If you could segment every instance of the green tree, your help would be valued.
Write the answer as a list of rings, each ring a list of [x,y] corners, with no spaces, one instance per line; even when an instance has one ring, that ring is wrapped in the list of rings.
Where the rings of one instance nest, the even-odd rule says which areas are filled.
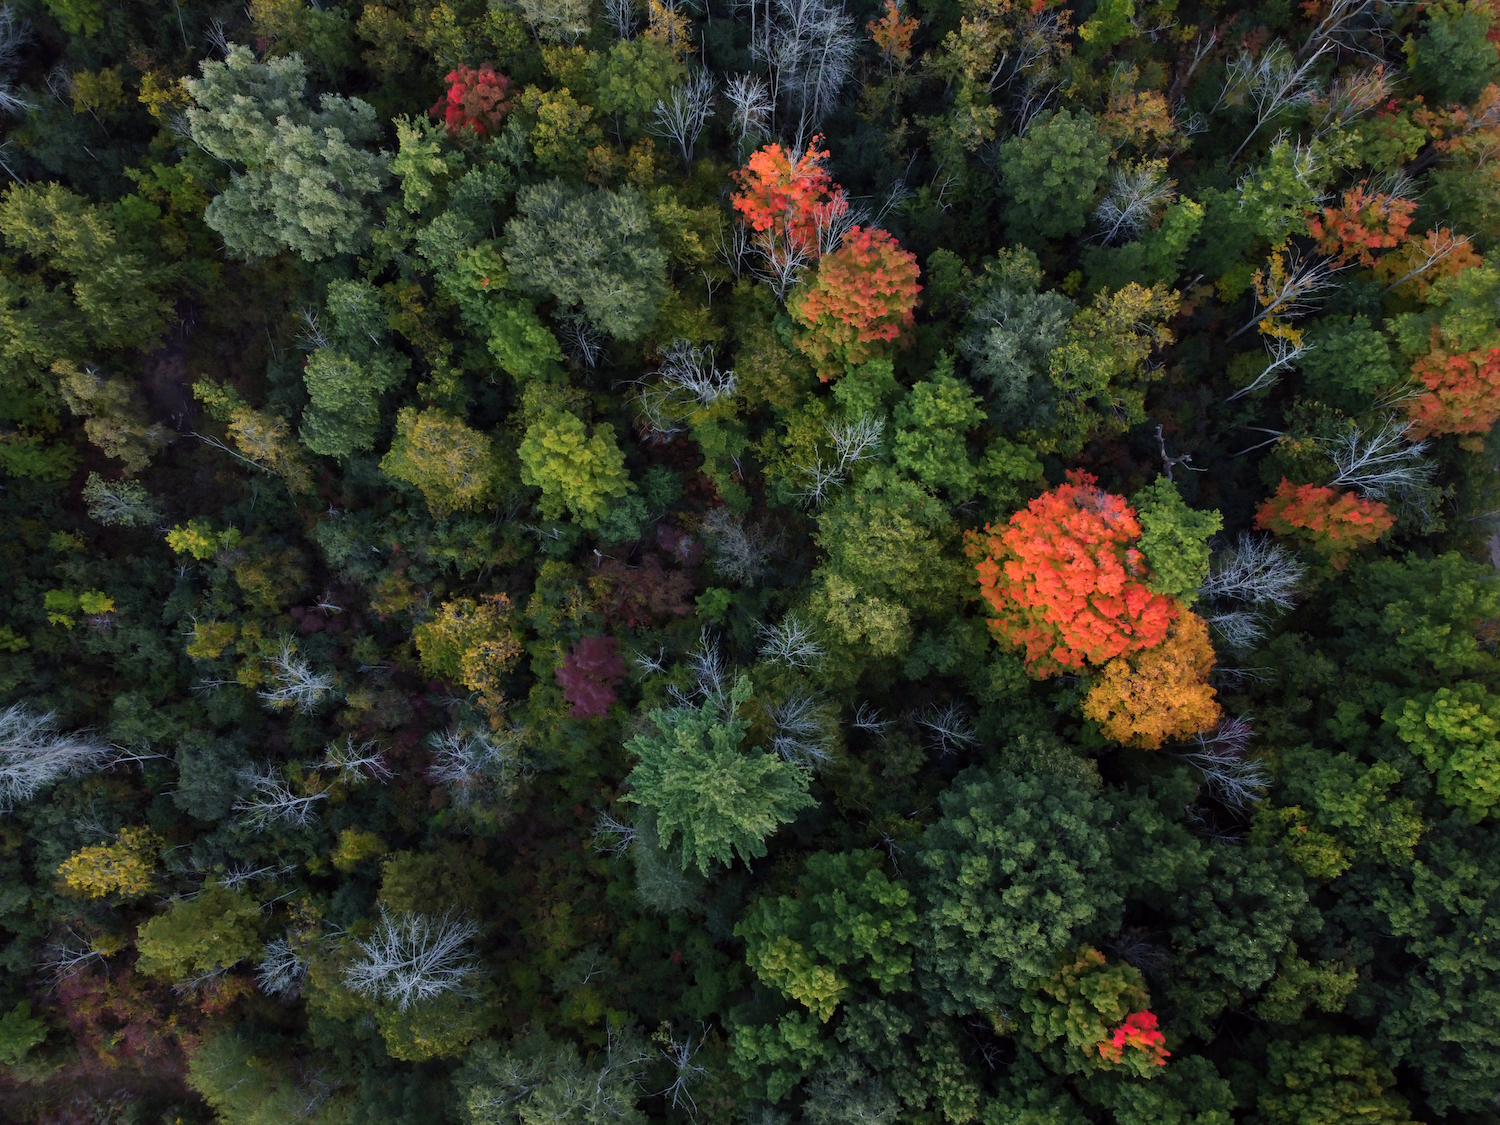
[[[1411,1120],[1405,1100],[1388,1090],[1396,1083],[1393,1075],[1366,1041],[1355,1037],[1322,1034],[1292,1041],[1278,1039],[1268,1047],[1266,1078],[1257,1100],[1259,1119],[1269,1125],[1340,1125],[1353,1120],[1374,1125],[1403,1125]]]
[[[734,931],[747,944],[747,961],[763,982],[801,1003],[826,1023],[854,980],[870,979],[883,993],[907,989],[912,971],[912,944],[917,920],[913,896],[902,881],[887,879],[874,851],[847,853],[819,852],[809,856],[799,877],[796,896],[765,896],[754,902]]]
[[[137,967],[141,972],[174,981],[225,968],[255,957],[262,948],[259,935],[262,922],[259,904],[246,893],[231,890],[221,884],[211,884],[193,897],[174,899],[168,910],[149,919],[140,928],[136,943],[139,954]]]
[[[1057,774],[1032,776],[972,768],[961,773],[939,799],[942,816],[925,832],[917,858],[925,874],[921,885],[925,906],[920,944],[924,981],[945,1011],[998,1013],[1034,982],[1054,971],[1059,955],[1089,935],[1114,932],[1123,905],[1106,828],[1111,811],[1075,778]]]
[[[585,1061],[573,1043],[558,1043],[538,1032],[505,1048],[491,1041],[475,1044],[464,1065],[453,1078],[467,1125],[645,1125],[648,1119],[635,1105],[642,1092],[637,1084],[638,1062],[606,1055]],[[623,1056],[633,1044],[611,1042],[614,1050]]]
[[[648,714],[656,733],[636,735],[624,744],[640,759],[625,781],[633,788],[628,799],[652,812],[663,845],[670,848],[681,838],[681,867],[693,864],[706,876],[714,864],[729,865],[735,856],[747,862],[766,854],[765,840],[779,825],[792,822],[798,812],[817,803],[809,794],[807,772],[758,747],[740,749],[751,724],[736,713],[753,692],[749,678],[741,676],[723,703],[709,697],[697,708],[655,709]]]
[[[1208,573],[1210,554],[1208,540],[1223,527],[1219,511],[1197,511],[1187,506],[1173,482],[1159,475],[1154,483],[1131,497],[1143,531],[1137,544],[1152,571],[1151,589],[1190,602]]]
[[[595,86],[594,105],[614,118],[618,129],[628,135],[640,133],[650,122],[656,105],[669,97],[673,89],[686,78],[686,68],[670,45],[661,40],[643,36],[633,39],[619,39],[593,63],[592,74]]]
[[[1111,145],[1089,113],[1082,111],[1076,114],[1066,108],[1041,114],[1032,120],[1023,136],[1013,137],[1000,145],[998,169],[1009,201],[1005,213],[1010,238],[1025,242],[1081,234],[1111,157]]]
[[[389,330],[380,294],[370,283],[360,280],[331,282],[327,297],[327,318],[317,326],[327,343],[313,350],[302,375],[311,401],[302,418],[301,439],[310,450],[321,455],[342,457],[374,447],[381,421],[380,396],[405,379],[410,363],[404,355],[383,346]]]
[[[564,307],[580,307],[585,317],[602,331],[625,341],[639,340],[653,324],[658,304],[666,294],[665,271],[667,253],[661,246],[646,202],[633,188],[591,190],[554,180],[520,189],[516,201],[519,214],[506,225],[504,257],[511,271],[513,285],[523,292],[553,297]]]
[[[440,517],[454,512],[480,509],[493,498],[499,466],[492,438],[467,426],[464,422],[432,407],[420,411],[407,407],[398,412],[395,439],[379,466],[387,475],[420,489],[432,513]]]
[[[360,250],[368,241],[368,196],[382,189],[388,178],[388,154],[362,148],[382,135],[375,108],[360,99],[323,94],[316,112],[305,101],[306,68],[298,54],[258,61],[248,48],[236,44],[222,62],[207,59],[201,64],[202,78],[183,80],[194,102],[186,112],[193,139],[216,158],[244,169],[232,171],[229,186],[211,202],[203,218],[235,254],[254,260],[289,248],[310,262]]]
[[[1490,694],[1481,683],[1468,682],[1404,701],[1403,705],[1389,707],[1383,716],[1435,776],[1439,797],[1477,822],[1483,819],[1500,800],[1500,696]]]
[[[597,528],[613,502],[627,495],[634,487],[624,466],[624,457],[615,440],[613,426],[607,423],[596,426],[591,436],[583,421],[568,411],[552,409],[530,424],[517,451],[521,462],[521,481],[541,489],[540,509],[550,518],[559,518],[567,511],[583,528]]]
[[[314,1083],[300,1083],[292,1060],[260,1051],[241,1033],[230,1031],[207,1037],[188,1060],[187,1084],[212,1107],[222,1125],[275,1125],[294,1120],[312,1125],[339,1125],[346,1120],[347,1106],[343,1098],[321,1099]]]
[[[952,361],[944,357],[928,380],[914,385],[905,399],[895,409],[896,436],[894,446],[895,465],[934,490],[945,489],[954,502],[961,503],[973,497],[978,484],[979,468],[969,455],[966,438],[986,417],[978,398],[953,375]]]

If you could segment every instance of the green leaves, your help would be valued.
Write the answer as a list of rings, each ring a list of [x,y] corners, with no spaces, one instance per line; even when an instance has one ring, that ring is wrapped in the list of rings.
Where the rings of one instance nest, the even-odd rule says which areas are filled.
[[[633,790],[628,799],[653,811],[662,844],[671,848],[681,841],[681,867],[694,863],[705,876],[713,865],[729,865],[736,856],[745,862],[766,854],[765,840],[779,825],[791,822],[799,811],[816,803],[808,793],[807,773],[756,746],[747,752],[740,749],[750,724],[735,714],[753,691],[749,678],[741,676],[722,705],[710,697],[697,710],[684,707],[649,712],[657,733],[637,735],[624,745],[641,759],[626,779]]]
[[[624,466],[624,458],[614,438],[614,427],[606,423],[595,427],[591,436],[582,420],[567,411],[553,408],[529,426],[519,448],[522,482],[542,489],[540,506],[544,514],[555,519],[567,512],[584,528],[596,528],[611,507],[611,501],[626,496],[634,487]]]
[[[1491,695],[1481,683],[1466,682],[1407,700],[1401,706],[1388,708],[1383,717],[1436,776],[1438,796],[1476,822],[1481,821],[1500,800],[1500,696]]]
[[[261,917],[259,904],[249,895],[212,883],[192,898],[175,899],[167,912],[154,916],[141,926],[136,944],[140,955],[136,966],[140,972],[178,982],[195,975],[227,968],[257,955],[262,948],[259,936]]]
[[[1024,136],[1007,139],[999,148],[999,171],[1010,200],[1005,213],[1011,237],[1025,242],[1076,235],[1083,231],[1086,217],[1108,165],[1111,152],[1111,142],[1100,132],[1092,115],[1063,109],[1039,114],[1030,124]]]
[[[1148,586],[1158,592],[1190,602],[1208,573],[1210,554],[1207,540],[1222,528],[1223,520],[1218,511],[1198,511],[1187,507],[1174,483],[1159,475],[1152,484],[1131,498],[1143,530],[1137,544],[1154,574]]]

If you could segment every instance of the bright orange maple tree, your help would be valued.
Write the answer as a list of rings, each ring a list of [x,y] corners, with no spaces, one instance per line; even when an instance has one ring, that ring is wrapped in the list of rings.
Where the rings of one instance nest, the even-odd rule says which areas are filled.
[[[976,563],[981,595],[995,613],[988,623],[997,640],[1009,650],[1024,649],[1027,671],[1036,678],[1105,663],[1124,654],[1150,648],[1162,642],[1180,609],[1174,599],[1150,590],[1147,562],[1135,545],[1143,530],[1125,498],[1102,491],[1091,473],[1070,471],[1067,482],[1035,499],[998,531],[990,527],[966,535],[966,552]]]
[[[1257,511],[1256,526],[1302,542],[1327,557],[1336,568],[1342,569],[1354,549],[1379,539],[1396,521],[1384,503],[1361,498],[1352,493],[1310,484],[1296,485],[1283,477],[1275,494],[1262,503]]]
[[[1110,661],[1085,698],[1082,714],[1098,723],[1106,736],[1124,745],[1156,750],[1168,739],[1186,737],[1215,727],[1222,715],[1208,680],[1215,658],[1206,622],[1195,613],[1181,609],[1162,644],[1140,652],[1122,655]]]
[[[1500,416],[1500,348],[1490,347],[1459,354],[1450,354],[1434,342],[1433,350],[1413,364],[1413,373],[1427,390],[1406,402],[1408,414],[1413,423],[1413,436],[1419,438],[1443,434],[1478,434],[1488,432]]]
[[[801,156],[794,158],[777,143],[768,144],[752,154],[745,166],[732,174],[741,190],[732,194],[731,203],[759,239],[793,246],[811,258],[819,253],[818,229],[847,211],[848,203],[843,189],[834,183],[825,165],[830,153],[817,148],[822,136],[815,136]]]
[[[1309,233],[1318,243],[1319,251],[1333,257],[1341,263],[1353,260],[1368,268],[1375,264],[1375,250],[1396,248],[1405,240],[1417,205],[1414,201],[1377,192],[1366,192],[1366,182],[1362,182],[1343,194],[1342,207],[1325,209],[1321,217],[1312,219],[1309,224]]]
[[[847,368],[882,356],[886,344],[898,339],[903,329],[912,324],[920,286],[916,256],[900,247],[894,237],[884,230],[853,226],[839,248],[822,260],[813,278],[799,286],[788,298],[788,309],[794,320],[808,330],[797,338],[797,347],[813,360],[824,383],[842,374]]]
[[[901,0],[885,0],[882,17],[870,21],[866,26],[874,42],[888,63],[901,66],[909,62],[912,51],[912,38],[919,25],[917,19],[905,17]]]

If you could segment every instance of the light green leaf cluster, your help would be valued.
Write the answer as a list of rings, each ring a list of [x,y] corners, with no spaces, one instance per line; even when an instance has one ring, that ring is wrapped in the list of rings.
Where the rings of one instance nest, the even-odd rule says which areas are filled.
[[[652,811],[663,846],[671,848],[681,841],[681,867],[695,865],[705,876],[714,865],[729,865],[737,855],[743,862],[766,855],[765,839],[781,825],[792,822],[798,812],[817,803],[809,794],[806,772],[759,747],[741,750],[750,723],[736,714],[753,690],[749,678],[740,676],[724,706],[709,698],[698,709],[678,708],[649,712],[657,733],[637,735],[624,745],[641,759],[625,780],[633,789],[628,799]]]
[[[915,384],[907,396],[895,409],[897,432],[894,445],[895,465],[932,489],[945,489],[956,503],[972,499],[978,483],[978,468],[968,454],[966,435],[986,419],[980,399],[953,375],[952,360],[945,357],[928,380]]]
[[[260,940],[261,913],[259,904],[247,894],[229,889],[220,884],[211,884],[194,897],[174,900],[170,909],[149,919],[141,926],[136,944],[140,955],[136,969],[145,974],[178,982],[198,974],[229,967],[258,955],[262,947]]]
[[[539,507],[550,518],[561,518],[566,511],[584,528],[596,528],[608,512],[612,501],[626,496],[634,487],[624,466],[624,456],[616,442],[613,426],[607,423],[596,426],[591,437],[584,422],[569,411],[552,408],[529,426],[518,449],[523,483],[542,489]]]
[[[1137,544],[1152,571],[1150,587],[1160,593],[1190,602],[1208,574],[1210,556],[1208,540],[1224,526],[1219,511],[1198,511],[1187,506],[1173,482],[1159,475],[1154,482],[1131,498],[1143,531]]]
[[[1480,682],[1465,682],[1405,701],[1401,706],[1388,708],[1383,717],[1435,775],[1438,794],[1445,802],[1465,812],[1477,824],[1500,802],[1500,716],[1500,696],[1490,694]]]
[[[493,1042],[476,1043],[454,1081],[461,1095],[461,1110],[468,1125],[645,1125],[647,1118],[635,1105],[641,1092],[633,1078],[638,1069],[606,1058],[585,1061],[572,1043],[558,1043],[538,1033],[507,1048]]]

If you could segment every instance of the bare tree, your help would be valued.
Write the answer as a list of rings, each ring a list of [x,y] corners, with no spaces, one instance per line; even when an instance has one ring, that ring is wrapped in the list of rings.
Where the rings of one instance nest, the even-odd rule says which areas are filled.
[[[662,1049],[663,1058],[673,1067],[675,1075],[671,1083],[657,1095],[666,1098],[674,1109],[684,1108],[690,1118],[694,1117],[696,1104],[690,1093],[690,1086],[709,1075],[709,1070],[693,1062],[702,1046],[703,1035],[696,1043],[691,1033],[681,1042],[669,1029],[667,1046]]]
[[[700,700],[712,702],[722,710],[727,709],[731,686],[731,673],[729,664],[723,652],[719,636],[706,628],[701,631],[698,644],[688,655],[688,662],[694,673],[695,687],[691,695],[684,695],[674,686],[669,686],[669,692],[680,705],[691,706]]]
[[[1386,45],[1391,35],[1392,17],[1405,4],[1400,0],[1331,0],[1328,9],[1298,52],[1299,58],[1320,54],[1329,49],[1336,49],[1362,55],[1380,64],[1384,62]],[[1370,45],[1365,44],[1372,39],[1376,42]]]
[[[711,509],[704,517],[701,528],[709,547],[715,569],[724,577],[741,585],[753,587],[769,570],[769,559],[776,541],[745,521],[726,507]]]
[[[1382,62],[1369,69],[1337,77],[1330,86],[1327,96],[1316,101],[1313,108],[1314,136],[1320,138],[1346,127],[1365,114],[1389,99],[1393,87]]]
[[[380,923],[369,940],[355,942],[359,953],[343,972],[344,984],[353,992],[379,1001],[392,1002],[403,1012],[413,1004],[447,994],[471,995],[482,968],[467,946],[480,932],[477,924],[460,916],[435,917],[415,912],[392,913],[382,908]]]
[[[265,947],[262,959],[255,969],[256,981],[262,992],[268,995],[287,1000],[294,1000],[300,996],[309,966],[300,945],[294,946],[286,937],[272,939]]]
[[[1454,234],[1451,229],[1445,227],[1429,231],[1416,245],[1411,268],[1387,286],[1384,292],[1389,292],[1405,282],[1426,272],[1456,252],[1470,244],[1467,236]]]
[[[784,302],[787,294],[811,263],[810,252],[804,241],[785,230],[779,230],[774,226],[757,234],[752,243],[757,259],[751,270],[755,277],[770,286],[780,302]]]
[[[319,803],[327,799],[327,793],[316,793],[306,796],[297,796],[279,770],[268,769],[263,771],[247,771],[241,778],[248,784],[250,792],[235,803],[235,810],[244,813],[253,824],[263,828],[278,822],[305,829],[312,821]]]
[[[733,395],[738,387],[734,370],[721,370],[716,367],[714,351],[711,346],[695,347],[687,340],[679,338],[673,341],[664,354],[658,373],[663,384],[667,386],[674,396],[686,399],[700,406],[708,406]]]
[[[605,19],[614,30],[619,39],[629,39],[634,34],[640,23],[639,11],[634,0],[604,0],[603,8]]]
[[[831,494],[832,490],[846,482],[852,467],[878,449],[884,433],[884,419],[873,415],[863,415],[855,420],[825,423],[825,430],[833,447],[834,458],[831,464],[825,465],[820,453],[812,467],[802,469],[809,480],[801,495],[811,503],[820,504]]]
[[[603,854],[617,857],[626,853],[639,837],[639,830],[633,825],[627,822],[621,821],[606,811],[601,811],[591,832],[594,849]]]
[[[1233,548],[1215,553],[1207,576],[1198,593],[1214,607],[1205,617],[1231,648],[1243,650],[1253,647],[1264,635],[1270,617],[1293,607],[1296,590],[1305,573],[1304,565],[1289,551],[1268,537],[1242,535]]]
[[[1119,239],[1133,239],[1148,227],[1157,210],[1176,199],[1175,182],[1167,178],[1164,166],[1158,162],[1148,162],[1132,168],[1117,168],[1112,172],[1108,190],[1093,216],[1104,242],[1112,243]]]
[[[558,328],[559,340],[567,354],[582,367],[592,372],[605,356],[605,336],[584,317],[573,315],[560,318]]]
[[[434,733],[427,739],[434,758],[427,775],[433,783],[445,787],[458,807],[468,807],[477,798],[486,796],[507,798],[515,791],[524,769],[519,738],[513,730],[486,732],[466,727],[457,727],[448,731]]]
[[[696,142],[708,119],[713,116],[715,80],[707,70],[701,70],[685,83],[676,87],[666,99],[658,100],[654,110],[651,131],[662,138],[669,140],[677,146],[684,170],[690,167]]]
[[[82,775],[114,763],[118,755],[114,747],[95,738],[88,732],[63,733],[57,730],[56,713],[35,711],[22,702],[0,711],[0,812],[8,811],[17,803],[29,800],[41,789],[65,777]]]
[[[1388,418],[1377,432],[1366,435],[1357,424],[1350,424],[1339,438],[1325,443],[1338,472],[1328,483],[1330,487],[1356,489],[1368,498],[1381,500],[1394,496],[1403,496],[1431,482],[1435,468],[1423,458],[1429,444],[1425,441],[1410,441],[1411,423]]]
[[[1177,756],[1199,770],[1209,791],[1226,807],[1243,811],[1261,800],[1271,781],[1270,773],[1263,762],[1248,756],[1248,744],[1254,732],[1246,717],[1224,720],[1211,731],[1196,736],[1197,749]]]
[[[765,659],[780,661],[794,668],[808,668],[816,666],[823,659],[824,650],[817,642],[813,632],[792,613],[788,613],[777,626],[762,626],[759,632],[761,641],[760,654]]]
[[[301,713],[310,714],[336,695],[332,673],[316,673],[307,659],[297,655],[294,643],[288,638],[283,638],[277,653],[271,660],[273,686],[268,690],[261,690],[256,694],[270,708],[281,710],[294,708]]]
[[[785,760],[814,770],[831,759],[832,733],[830,729],[831,715],[827,704],[813,696],[804,694],[793,694],[771,707],[767,712],[776,730],[772,740],[772,749]]]
[[[851,725],[856,729],[862,730],[882,738],[886,736],[891,725],[891,721],[882,717],[878,709],[866,701],[862,701],[857,708],[855,717]]]
[[[394,776],[376,742],[368,741],[355,746],[352,734],[342,742],[334,742],[327,745],[323,761],[319,764],[321,768],[335,771],[340,782],[355,788],[369,780],[387,781]]]
[[[1251,382],[1227,397],[1226,401],[1232,401],[1275,385],[1284,371],[1296,365],[1313,347],[1299,339],[1279,335],[1265,340],[1269,356],[1267,365]]]
[[[769,131],[774,107],[770,90],[764,78],[754,74],[742,73],[731,77],[726,84],[725,95],[731,106],[732,121],[742,143],[765,136]]]
[[[73,976],[95,964],[106,964],[105,955],[94,949],[91,943],[69,928],[65,936],[49,944],[43,952],[43,959],[35,967],[46,972],[56,981],[61,981]]]
[[[1214,110],[1227,105],[1243,104],[1247,100],[1254,104],[1255,124],[1229,159],[1233,162],[1266,123],[1290,109],[1311,104],[1320,92],[1316,71],[1317,64],[1331,47],[1325,43],[1299,61],[1281,40],[1277,40],[1265,48],[1257,56],[1245,51],[1228,66],[1224,87]]]
[[[0,76],[0,112],[20,117],[35,108],[34,104],[18,92],[13,85],[14,72],[19,65],[25,48],[33,39],[32,30],[28,22],[18,16],[10,4],[2,4],[0,8]]]
[[[779,130],[799,152],[817,132],[820,122],[832,108],[851,71],[860,43],[854,21],[837,0],[771,0],[769,17],[757,27],[751,41],[751,56],[768,68],[770,99],[781,115]]]
[[[950,703],[941,708],[933,705],[913,715],[912,720],[928,731],[943,754],[950,754],[977,744],[978,739],[969,720],[955,703]]]

